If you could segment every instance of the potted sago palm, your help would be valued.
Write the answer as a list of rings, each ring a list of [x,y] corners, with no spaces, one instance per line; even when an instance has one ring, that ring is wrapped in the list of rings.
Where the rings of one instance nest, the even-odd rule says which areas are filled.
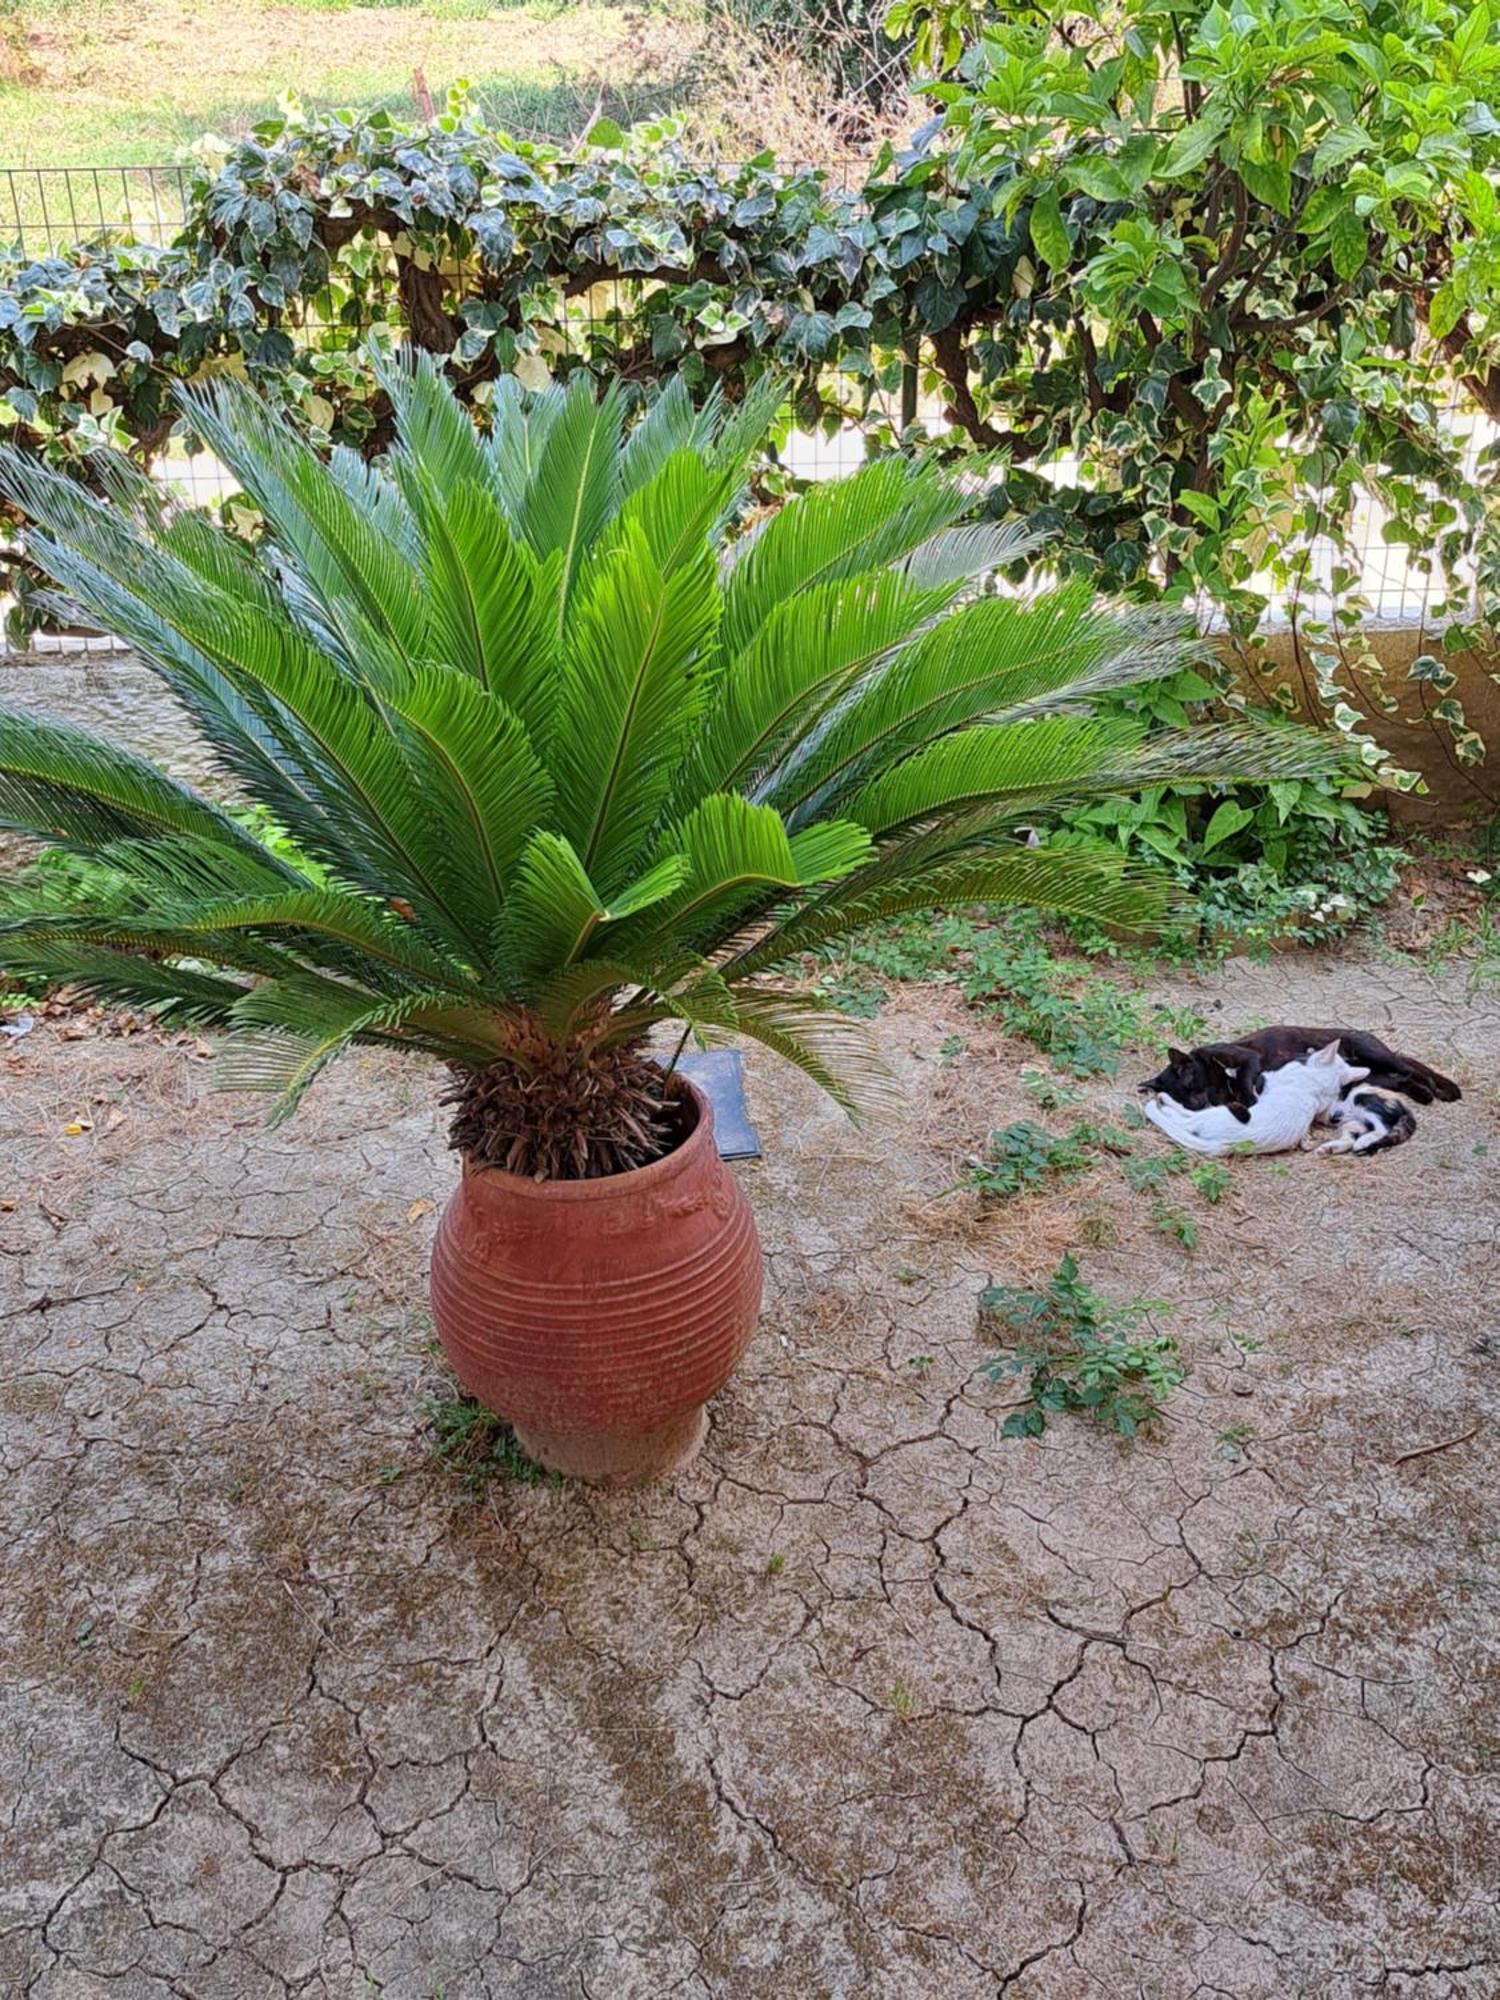
[[[875,921],[938,904],[1026,904],[1137,926],[1157,911],[1159,889],[1108,859],[1029,845],[1017,834],[1063,801],[1169,781],[1273,777],[1326,768],[1329,754],[1305,733],[1247,726],[1151,735],[1089,713],[1091,696],[1173,670],[1194,643],[1168,618],[1098,608],[1078,586],[1021,601],[974,588],[1021,545],[1015,528],[961,524],[973,495],[944,471],[890,457],[797,499],[736,540],[749,458],[773,412],[767,396],[698,410],[674,387],[627,431],[619,396],[581,384],[529,398],[502,383],[483,435],[432,367],[382,360],[397,442],[376,468],[341,450],[325,461],[243,387],[185,395],[183,412],[259,508],[266,534],[254,549],[115,466],[105,500],[11,452],[0,462],[0,489],[30,518],[29,551],[71,601],[157,669],[238,789],[290,836],[273,852],[219,807],[122,749],[40,715],[0,713],[0,823],[96,858],[107,887],[60,914],[12,902],[0,930],[0,966],[224,1034],[217,1072],[225,1087],[269,1092],[284,1118],[328,1061],[355,1043],[423,1055],[444,1066],[462,1174],[437,1234],[431,1278],[436,1327],[462,1383],[513,1422],[522,1446],[546,1465],[595,1479],[647,1477],[687,1460],[757,1318],[762,1261],[746,1198],[716,1156],[708,1106],[662,1056],[660,1024],[757,1040],[857,1109],[882,1081],[851,1023],[766,973]]]

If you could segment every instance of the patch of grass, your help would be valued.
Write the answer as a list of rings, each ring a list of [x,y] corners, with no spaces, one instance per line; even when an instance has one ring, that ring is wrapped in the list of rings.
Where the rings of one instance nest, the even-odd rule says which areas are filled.
[[[892,1683],[887,1695],[887,1704],[892,1714],[903,1720],[910,1719],[915,1712],[916,1702],[914,1693],[907,1683],[898,1677]]]
[[[1031,1121],[1019,1121],[991,1132],[983,1157],[971,1163],[957,1185],[975,1190],[986,1196],[1003,1199],[1038,1190],[1055,1176],[1075,1176],[1094,1166],[1101,1152],[1129,1153],[1132,1141],[1125,1133],[1089,1120],[1077,1120],[1067,1134],[1055,1134]]]
[[[195,0],[190,8],[169,0],[26,0],[20,18],[31,30],[11,83],[0,82],[2,166],[118,168],[164,164],[208,132],[235,138],[275,111],[280,92],[290,90],[314,104],[364,111],[381,105],[405,116],[419,109],[412,78],[420,70],[437,105],[459,78],[469,80],[475,100],[502,128],[564,137],[583,129],[595,104],[625,120],[670,108],[683,94],[658,50],[647,57],[634,45],[624,10],[587,0],[561,7],[548,0],[504,7],[487,0],[406,0],[406,4],[337,6],[321,0]],[[131,201],[137,229],[159,234],[153,194],[139,188]],[[68,233],[68,207],[48,197],[48,225]],[[29,229],[42,225],[40,212],[23,217]],[[110,185],[104,195],[118,211],[117,190]],[[6,196],[0,226],[13,221]]]
[[[477,1491],[492,1479],[506,1479],[529,1487],[545,1480],[558,1487],[562,1478],[533,1462],[522,1451],[509,1424],[469,1396],[459,1394],[429,1399],[423,1411],[434,1432],[433,1455],[456,1470],[466,1491]]]
[[[1003,1437],[1039,1438],[1045,1433],[1050,1416],[1077,1411],[1127,1439],[1158,1420],[1163,1399],[1186,1378],[1176,1342],[1169,1335],[1146,1329],[1153,1316],[1171,1311],[1161,1301],[1112,1302],[1080,1282],[1076,1259],[1066,1256],[1043,1291],[990,1285],[979,1295],[980,1326],[1010,1343],[1010,1351],[981,1369],[992,1382],[1014,1374],[1028,1376],[1026,1402],[1004,1420]]]
[[[931,913],[866,933],[845,948],[822,982],[833,1005],[861,1017],[877,1012],[895,981],[958,985],[968,1005],[1048,1055],[1055,1068],[1074,1078],[1115,1075],[1126,1048],[1159,1044],[1164,1037],[1191,1042],[1202,1039],[1207,1024],[1191,1010],[1154,1008],[1143,990],[1102,975],[1098,969],[1059,949],[1037,912],[1009,912],[992,922],[970,915]]]

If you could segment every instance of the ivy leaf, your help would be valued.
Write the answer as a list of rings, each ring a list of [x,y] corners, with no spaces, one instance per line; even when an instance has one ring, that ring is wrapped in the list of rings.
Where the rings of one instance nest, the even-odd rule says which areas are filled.
[[[1055,271],[1065,269],[1072,259],[1072,242],[1062,217],[1056,188],[1049,188],[1033,205],[1030,218],[1030,232],[1032,243],[1048,267]]]
[[[618,124],[609,118],[600,118],[593,123],[586,136],[587,146],[603,150],[619,150],[625,146],[625,135]]]

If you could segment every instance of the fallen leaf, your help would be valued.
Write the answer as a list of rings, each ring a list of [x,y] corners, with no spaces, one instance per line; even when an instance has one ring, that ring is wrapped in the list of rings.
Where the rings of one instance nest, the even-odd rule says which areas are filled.
[[[69,1122],[64,1128],[65,1136],[78,1136],[88,1130],[92,1130],[91,1121],[85,1120],[75,1120]]]
[[[116,1105],[109,1112],[105,1127],[106,1132],[111,1132],[117,1129],[125,1120],[126,1113]]]
[[[407,1212],[407,1222],[415,1222],[432,1209],[434,1205],[430,1199],[420,1198],[412,1203]]]

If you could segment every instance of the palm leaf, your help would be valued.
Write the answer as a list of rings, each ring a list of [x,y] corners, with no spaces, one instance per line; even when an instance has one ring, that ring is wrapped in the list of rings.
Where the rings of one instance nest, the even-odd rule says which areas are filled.
[[[808,997],[735,984],[729,991],[729,1005],[716,1007],[709,996],[699,995],[694,1004],[694,1024],[746,1035],[801,1070],[856,1119],[886,1115],[904,1103],[903,1092],[862,1028],[848,1017],[828,1010]]]
[[[796,594],[820,583],[875,572],[908,556],[967,509],[972,497],[955,481],[934,467],[917,467],[895,457],[876,460],[845,480],[829,482],[768,519],[757,533],[739,546],[726,579],[723,627],[725,650],[732,655],[744,649],[777,606]]]
[[[296,603],[315,623],[316,637],[337,649],[352,672],[377,684],[392,659],[419,659],[425,655],[426,609],[418,575],[390,533],[381,533],[371,509],[351,498],[324,462],[244,386],[223,380],[209,389],[182,389],[178,398],[190,423],[234,473],[275,530],[278,549],[302,589]]]
[[[143,758],[109,744],[71,725],[10,708],[0,708],[0,826],[31,833],[45,840],[85,848],[138,836],[182,835],[233,848],[253,848],[256,843],[217,808]]]
[[[727,664],[690,765],[673,792],[679,810],[708,792],[730,788],[757,791],[763,773],[793,748],[874,665],[915,635],[952,600],[951,588],[923,590],[896,571],[815,585],[775,608],[747,647]]]
[[[951,734],[913,754],[842,802],[842,809],[879,837],[935,815],[954,813],[979,804],[1042,807],[1102,793],[1126,792],[1159,782],[1196,783],[1250,778],[1311,777],[1335,771],[1346,755],[1341,746],[1309,730],[1237,724],[1145,736],[1139,726],[1048,718],[1019,725],[983,725]]]
[[[76,941],[40,941],[30,944],[10,943],[0,953],[0,962],[16,979],[70,988],[102,1004],[149,1012],[166,1023],[194,1027],[226,1024],[247,990],[243,984],[194,969]]]
[[[488,934],[505,903],[507,882],[528,836],[545,818],[554,804],[553,784],[519,719],[493,694],[462,673],[448,667],[430,666],[409,673],[386,697],[386,708],[402,723],[415,781],[424,805],[429,834],[431,871],[442,886],[446,906],[463,911],[468,934]]]
[[[1174,898],[1173,884],[1159,871],[1131,866],[1122,856],[1013,845],[990,856],[962,858],[891,880],[875,868],[850,875],[814,903],[788,909],[720,965],[726,977],[737,981],[782,965],[797,955],[812,952],[880,923],[929,910],[979,905],[1031,907],[1129,929],[1146,930],[1159,922]]]
[[[561,826],[606,894],[628,877],[644,847],[694,730],[704,693],[700,671],[718,609],[712,560],[706,549],[697,561],[664,578],[652,560],[641,527],[632,523],[610,554],[591,573],[571,625],[549,760],[556,779]]]
[[[550,422],[517,522],[538,557],[559,556],[558,619],[563,619],[584,558],[607,524],[618,502],[618,467],[622,417],[618,394],[613,386],[597,401],[589,379],[582,375],[568,388],[556,417]]]
[[[991,722],[1018,722],[1176,671],[1198,655],[1199,645],[1179,613],[1129,613],[1101,616],[1087,585],[1076,584],[1028,605],[996,598],[970,604],[940,622],[860,686],[826,731],[786,762],[766,787],[767,795],[797,820],[904,755],[980,717]]]
[[[545,727],[554,693],[557,646],[556,611],[560,558],[542,563],[526,545],[515,538],[502,508],[490,492],[469,483],[450,490],[428,522],[424,567],[431,621],[429,641],[434,659],[469,673],[483,688],[502,699],[533,728]]]
[[[533,981],[579,960],[597,933],[606,925],[629,919],[673,893],[683,880],[688,864],[680,854],[667,855],[607,905],[594,886],[578,853],[566,838],[543,831],[533,836],[519,859],[499,940],[499,956],[503,967]]]

